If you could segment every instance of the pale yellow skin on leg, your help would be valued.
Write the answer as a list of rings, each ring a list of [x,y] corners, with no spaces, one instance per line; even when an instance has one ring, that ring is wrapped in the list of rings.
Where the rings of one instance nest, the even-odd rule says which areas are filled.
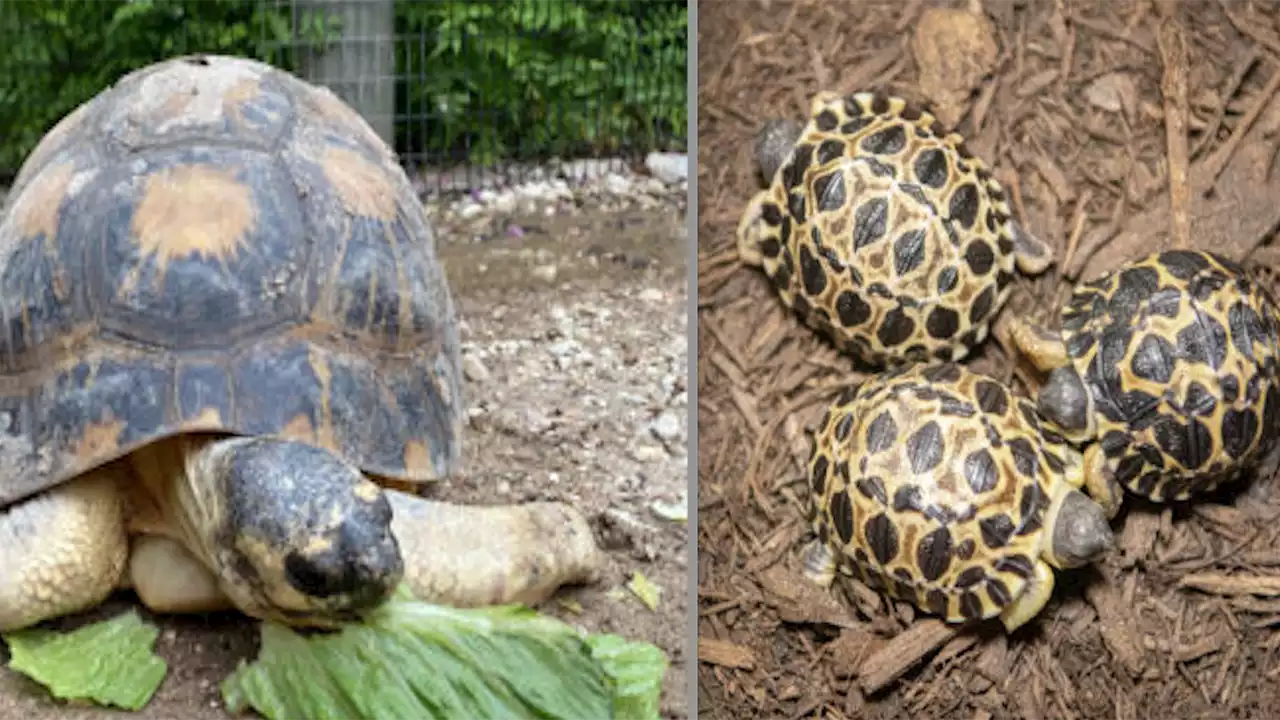
[[[1052,568],[1045,560],[1041,559],[1034,564],[1034,574],[1023,591],[1011,604],[1006,607],[999,617],[1007,633],[1012,633],[1039,614],[1051,598],[1055,584],[1054,572]]]
[[[234,609],[234,604],[219,586],[217,577],[179,542],[161,535],[141,535],[134,539],[129,561],[129,571],[124,577],[144,605],[154,612],[164,614],[206,613]]]
[[[1038,275],[1046,270],[1054,263],[1055,259],[1052,248],[1028,231],[1019,223],[1011,220],[1014,237],[1015,257],[1015,264],[1019,271],[1027,275]]]
[[[1108,520],[1114,519],[1124,501],[1124,491],[1115,477],[1114,471],[1103,452],[1101,445],[1094,443],[1085,450],[1084,455],[1086,469],[1085,476],[1086,491],[1103,509]]]
[[[1041,372],[1049,372],[1057,368],[1067,366],[1070,361],[1060,336],[1019,318],[1011,318],[1008,330],[1015,348],[1024,356]]]
[[[156,475],[141,481],[128,463],[112,463],[6,509],[0,516],[0,631],[14,630],[97,606],[117,588],[132,588],[144,605],[158,613],[198,613],[236,608],[254,615],[234,601],[201,555],[207,548],[192,548],[180,525],[201,522],[202,505],[220,498],[193,498],[204,480],[188,474],[208,465],[178,462],[168,467],[169,483],[158,500],[153,494]],[[423,601],[465,607],[513,603],[538,604],[562,586],[597,581],[605,559],[582,512],[564,503],[535,503],[511,506],[475,507],[444,503],[385,489],[393,509],[392,530],[404,560],[404,582]],[[154,472],[158,455],[142,458],[136,466],[144,475]]]
[[[837,557],[830,547],[815,538],[802,550],[802,574],[805,579],[821,587],[830,587],[834,581],[837,568]]]
[[[82,611],[102,603],[115,588],[125,568],[128,551],[128,538],[125,526],[125,504],[117,489],[113,472],[104,468],[7,508],[0,518],[0,632],[23,628],[46,619]]]

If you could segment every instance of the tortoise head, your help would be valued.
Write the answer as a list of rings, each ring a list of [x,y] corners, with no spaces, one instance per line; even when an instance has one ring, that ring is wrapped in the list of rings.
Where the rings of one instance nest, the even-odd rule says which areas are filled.
[[[1096,432],[1092,399],[1081,377],[1071,365],[1062,365],[1051,370],[1037,395],[1037,406],[1041,413],[1060,427],[1067,437],[1078,442],[1092,438]]]
[[[1066,437],[1078,443],[1092,438],[1097,433],[1092,396],[1075,367],[1062,334],[1048,329],[1027,319],[1015,317],[1011,319],[1007,331],[1014,349],[1040,371],[1048,375],[1037,393],[1037,406],[1041,414],[1057,425]]]
[[[796,121],[783,119],[770,119],[765,122],[757,134],[754,150],[757,165],[766,185],[771,183],[802,134],[803,126]]]
[[[1110,527],[1107,516],[1102,506],[1077,489],[1070,488],[1061,494],[1051,506],[1047,540],[1049,544],[1044,555],[1050,564],[1061,569],[1080,567],[1095,560],[1114,547],[1114,534]]]
[[[227,438],[206,445],[188,464],[188,485],[192,490],[184,514],[196,522],[186,524],[202,541],[221,587],[242,611],[255,617],[272,619],[294,626],[332,627],[357,618],[360,612],[386,601],[403,576],[404,568],[399,546],[391,531],[392,508],[380,488],[343,460],[325,450],[295,441],[269,438]]]
[[[744,210],[737,228],[737,248],[739,257],[746,265],[761,266],[766,262],[762,249],[766,238],[771,237],[778,241],[778,231],[769,225],[777,225],[781,220],[781,209],[769,199],[773,194],[767,189],[752,197]],[[802,134],[803,126],[792,120],[771,119],[765,122],[757,135],[754,150],[757,166],[764,178],[766,186],[771,184]],[[772,222],[766,219],[765,211],[774,212]]]

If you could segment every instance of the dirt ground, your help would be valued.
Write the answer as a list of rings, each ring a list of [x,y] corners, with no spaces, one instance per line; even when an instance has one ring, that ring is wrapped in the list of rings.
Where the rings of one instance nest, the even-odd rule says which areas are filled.
[[[686,623],[688,608],[687,525],[656,515],[652,504],[684,502],[687,491],[687,227],[682,200],[653,207],[505,217],[500,222],[523,229],[523,235],[482,231],[437,221],[438,248],[465,323],[462,334],[470,422],[466,442],[466,475],[443,484],[432,496],[461,502],[490,503],[559,500],[573,503],[591,517],[610,560],[604,580],[597,586],[567,589],[540,609],[582,628],[656,643],[671,662],[663,686],[662,709],[665,718],[687,718]],[[162,629],[156,650],[170,665],[169,675],[149,705],[133,718],[227,719],[218,686],[240,660],[256,657],[258,625],[239,615],[158,618],[142,613]],[[0,718],[102,718],[125,714],[93,708],[68,707],[50,700],[41,688],[17,673],[0,669]],[[624,587],[637,570],[662,589],[659,610],[652,612]],[[121,611],[137,601],[124,594],[97,612],[61,624],[67,627]]]
[[[885,90],[930,107],[962,133],[1011,192],[1017,216],[1055,248],[1060,262],[1041,278],[1022,278],[1001,319],[1020,313],[1047,320],[1071,283],[1179,239],[1274,272],[1280,252],[1272,237],[1280,218],[1280,175],[1274,171],[1280,115],[1280,5],[1260,2],[814,2],[701,2],[699,10],[699,363],[699,713],[707,718],[1280,718],[1280,493],[1259,516],[1240,511],[1229,493],[1174,507],[1152,507],[1131,500],[1117,519],[1118,551],[1096,568],[1059,574],[1056,595],[1039,619],[1011,636],[984,628],[957,634],[856,584],[831,592],[818,591],[798,578],[810,433],[834,394],[859,378],[849,361],[800,325],[775,296],[761,272],[737,263],[733,232],[743,205],[759,186],[752,157],[754,132],[767,117],[803,118],[814,91]],[[975,368],[1013,380],[1013,363],[993,339],[970,361]]]

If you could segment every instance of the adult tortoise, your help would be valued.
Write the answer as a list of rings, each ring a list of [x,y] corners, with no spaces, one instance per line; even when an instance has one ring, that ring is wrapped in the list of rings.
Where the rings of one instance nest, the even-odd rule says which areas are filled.
[[[1102,508],[1079,489],[1084,486],[1082,455],[1041,418],[1034,405],[994,379],[952,362],[897,366],[845,391],[829,408],[818,429],[809,467],[811,505],[809,520],[817,537],[803,550],[804,574],[824,587],[833,582],[837,572],[851,574],[874,587],[956,624],[997,618],[1010,633],[1037,615],[1052,595],[1055,568],[1082,567],[1110,549],[1115,541]]]
[[[959,135],[944,129],[934,116],[900,98],[865,91],[842,96],[826,90],[813,96],[807,125],[784,119],[767,121],[756,138],[756,160],[768,187],[750,199],[737,228],[738,254],[745,264],[762,267],[784,302],[809,326],[830,338],[838,348],[872,367],[933,360],[960,361],[987,336],[991,322],[1008,298],[1015,270],[1036,275],[1053,263],[1053,251],[1014,220],[1002,187],[981,159],[971,153]]]
[[[163,613],[230,608],[296,626],[333,627],[386,599],[402,579],[424,600],[467,606],[544,599],[560,585],[593,580],[602,558],[583,515],[562,503],[467,508],[401,491],[458,471],[462,425],[457,318],[425,213],[391,152],[358,115],[331,93],[257,61],[196,55],[165,61],[131,73],[60,121],[36,147],[18,174],[0,226],[0,340],[0,504],[0,628],[11,629],[92,607],[118,587],[132,587],[146,606]]]
[[[1114,516],[1123,500],[1123,489],[1156,502],[1180,501],[1209,491],[1254,469],[1259,479],[1269,481],[1280,466],[1280,330],[1275,302],[1266,289],[1243,266],[1215,253],[1196,250],[1170,250],[1139,257],[1095,279],[1078,284],[1060,311],[1061,331],[1055,332],[1019,317],[1009,328],[1013,344],[1048,378],[1037,394],[1041,411],[1061,426],[1072,441],[1088,445],[1085,454],[1090,493]],[[1267,485],[1255,482],[1250,491],[1265,493]]]

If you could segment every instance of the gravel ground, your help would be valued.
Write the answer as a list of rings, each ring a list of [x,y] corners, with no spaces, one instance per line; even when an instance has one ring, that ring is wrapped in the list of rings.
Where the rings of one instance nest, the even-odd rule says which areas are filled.
[[[591,518],[611,562],[603,581],[592,587],[570,589],[541,609],[581,627],[657,643],[671,659],[661,702],[665,718],[686,718],[685,632],[687,603],[686,524],[664,517],[666,504],[685,506],[687,482],[687,233],[684,185],[623,173],[609,173],[584,185],[549,178],[515,190],[488,190],[460,199],[427,201],[439,235],[438,249],[464,320],[462,336],[469,421],[464,475],[441,484],[434,496],[460,502],[500,503],[550,499],[572,502]],[[171,666],[166,682],[138,718],[226,718],[217,685],[242,660],[256,656],[257,624],[239,615],[157,618],[143,614],[163,628],[156,650]],[[0,670],[0,716],[34,719],[110,717],[117,713],[56,704],[39,687],[14,672]],[[661,588],[661,603],[651,612],[625,586],[637,571]],[[68,625],[119,612],[137,600],[122,594],[94,614],[63,623]]]

